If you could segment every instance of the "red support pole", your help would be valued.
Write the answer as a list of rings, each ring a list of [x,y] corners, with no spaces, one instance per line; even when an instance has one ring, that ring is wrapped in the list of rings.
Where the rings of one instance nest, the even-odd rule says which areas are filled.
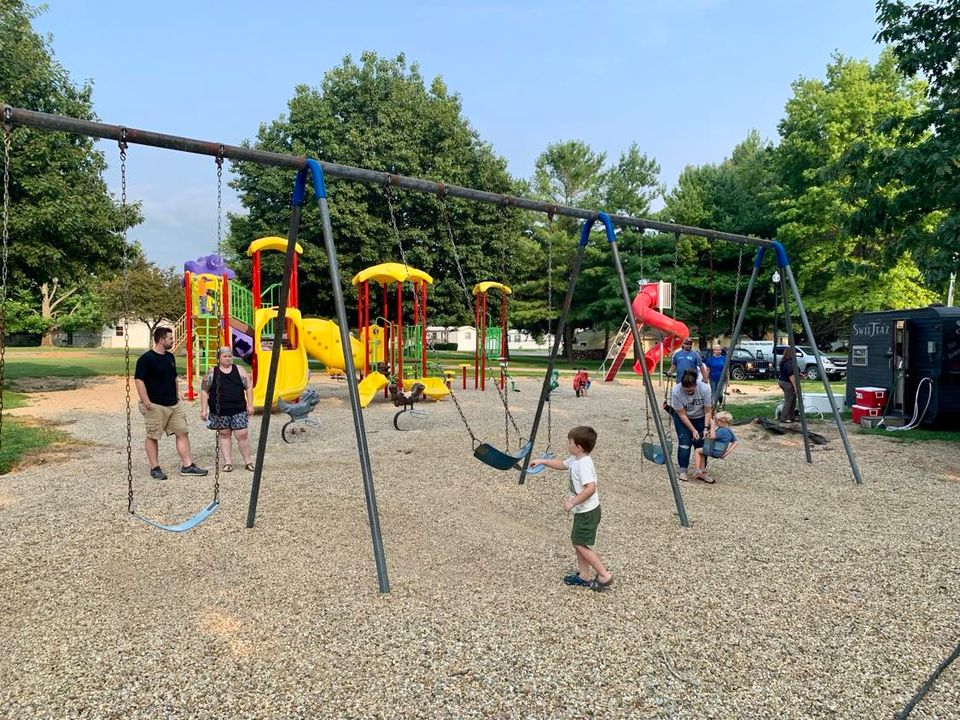
[[[466,390],[467,380],[467,364],[462,364],[462,384],[463,390]]]
[[[364,376],[370,375],[370,346],[369,327],[370,323],[369,290],[369,281],[364,281],[363,286],[363,307],[364,315],[362,324],[359,331],[365,333],[364,340]]]
[[[252,269],[252,283],[253,309],[255,311],[261,307],[261,263],[260,252],[258,251],[253,254]]]
[[[294,251],[292,270],[288,295],[288,307],[293,308],[298,308],[299,301],[298,284],[298,254]]]
[[[474,313],[476,339],[475,344],[474,380],[474,387],[478,390],[479,382],[480,343],[480,312],[479,308],[480,304],[480,300],[479,296],[475,296]]]
[[[186,338],[185,343],[187,358],[186,364],[187,370],[188,399],[191,401],[195,399],[193,380],[193,365],[194,355],[193,348],[192,295],[192,277],[190,272],[184,272],[185,304],[185,332]],[[125,317],[124,322],[130,321]]]
[[[400,390],[404,390],[403,375],[403,330],[402,307],[402,281],[397,282],[396,298],[397,326],[396,330],[397,338],[397,356],[398,362],[397,383]]]
[[[485,292],[480,295],[481,301],[480,323],[482,328],[481,356],[480,379],[480,389],[485,391],[485,382],[487,363],[486,336],[487,332],[487,296]]]
[[[421,304],[422,324],[422,362],[421,377],[426,377],[427,373],[427,285],[426,281],[422,281],[422,300]]]
[[[232,336],[230,322],[230,306],[229,283],[228,277],[225,273],[222,277],[222,343],[224,347],[232,347]]]

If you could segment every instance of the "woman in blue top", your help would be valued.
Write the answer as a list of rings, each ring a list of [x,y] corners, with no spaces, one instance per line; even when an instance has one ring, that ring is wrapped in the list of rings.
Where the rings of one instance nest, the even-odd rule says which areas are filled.
[[[716,397],[718,385],[722,376],[723,368],[726,360],[721,346],[717,345],[713,347],[712,355],[703,361],[709,370],[709,381],[714,400],[719,400]]]

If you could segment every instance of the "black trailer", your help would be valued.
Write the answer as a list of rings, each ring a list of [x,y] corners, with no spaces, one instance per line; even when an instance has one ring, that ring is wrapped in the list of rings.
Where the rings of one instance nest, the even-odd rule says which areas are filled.
[[[889,392],[885,416],[902,416],[909,422],[919,404],[918,413],[923,412],[922,423],[942,427],[960,427],[960,308],[932,306],[922,308],[861,313],[852,317],[850,329],[850,347],[847,366],[846,402],[849,407],[855,404],[855,387],[870,386],[884,388]]]

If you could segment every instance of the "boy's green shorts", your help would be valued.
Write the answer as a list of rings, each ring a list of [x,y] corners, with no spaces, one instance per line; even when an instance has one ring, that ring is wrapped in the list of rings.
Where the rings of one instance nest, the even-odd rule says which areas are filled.
[[[596,541],[597,530],[601,519],[601,507],[598,506],[592,510],[582,513],[578,513],[574,515],[571,537],[572,544],[575,545],[592,547]]]

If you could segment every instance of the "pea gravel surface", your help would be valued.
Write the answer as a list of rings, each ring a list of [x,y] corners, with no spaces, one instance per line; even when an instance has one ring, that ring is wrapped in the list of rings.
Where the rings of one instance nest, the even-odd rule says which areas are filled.
[[[451,401],[423,404],[430,415],[407,433],[392,429],[393,408],[380,400],[364,410],[391,588],[384,596],[378,589],[347,388],[319,375],[321,429],[301,444],[284,444],[279,433],[284,416],[273,416],[255,527],[244,528],[251,480],[235,451],[233,472],[221,476],[222,509],[186,535],[160,532],[128,516],[122,380],[101,381],[77,390],[40,394],[16,413],[55,423],[79,441],[0,478],[0,717],[16,718],[893,718],[960,638],[960,472],[955,444],[896,442],[850,432],[865,481],[855,486],[834,426],[816,425],[831,441],[805,463],[799,435],[773,436],[753,425],[737,428],[740,443],[731,458],[711,464],[717,484],[681,483],[691,527],[681,529],[664,468],[641,461],[640,442],[646,429],[641,388],[634,383],[594,384],[589,397],[576,399],[567,382],[553,398],[552,447],[562,453],[567,428],[589,423],[600,432],[595,458],[603,513],[597,548],[616,579],[602,594],[561,584],[573,567],[569,519],[561,509],[567,476],[550,470],[518,487],[516,473],[498,473],[473,460],[468,436]],[[161,458],[170,480],[148,479],[141,418],[133,413],[135,497],[138,510],[161,521],[180,522],[210,501],[213,479],[180,478],[172,441],[161,441]],[[495,392],[457,392],[472,429],[483,441],[504,445],[504,416]],[[944,672],[910,718],[960,718],[960,662]],[[531,424],[540,384],[523,379],[509,399],[522,432]],[[201,428],[196,405],[189,410],[196,461],[211,466],[214,433]],[[547,443],[546,417],[537,449]]]

